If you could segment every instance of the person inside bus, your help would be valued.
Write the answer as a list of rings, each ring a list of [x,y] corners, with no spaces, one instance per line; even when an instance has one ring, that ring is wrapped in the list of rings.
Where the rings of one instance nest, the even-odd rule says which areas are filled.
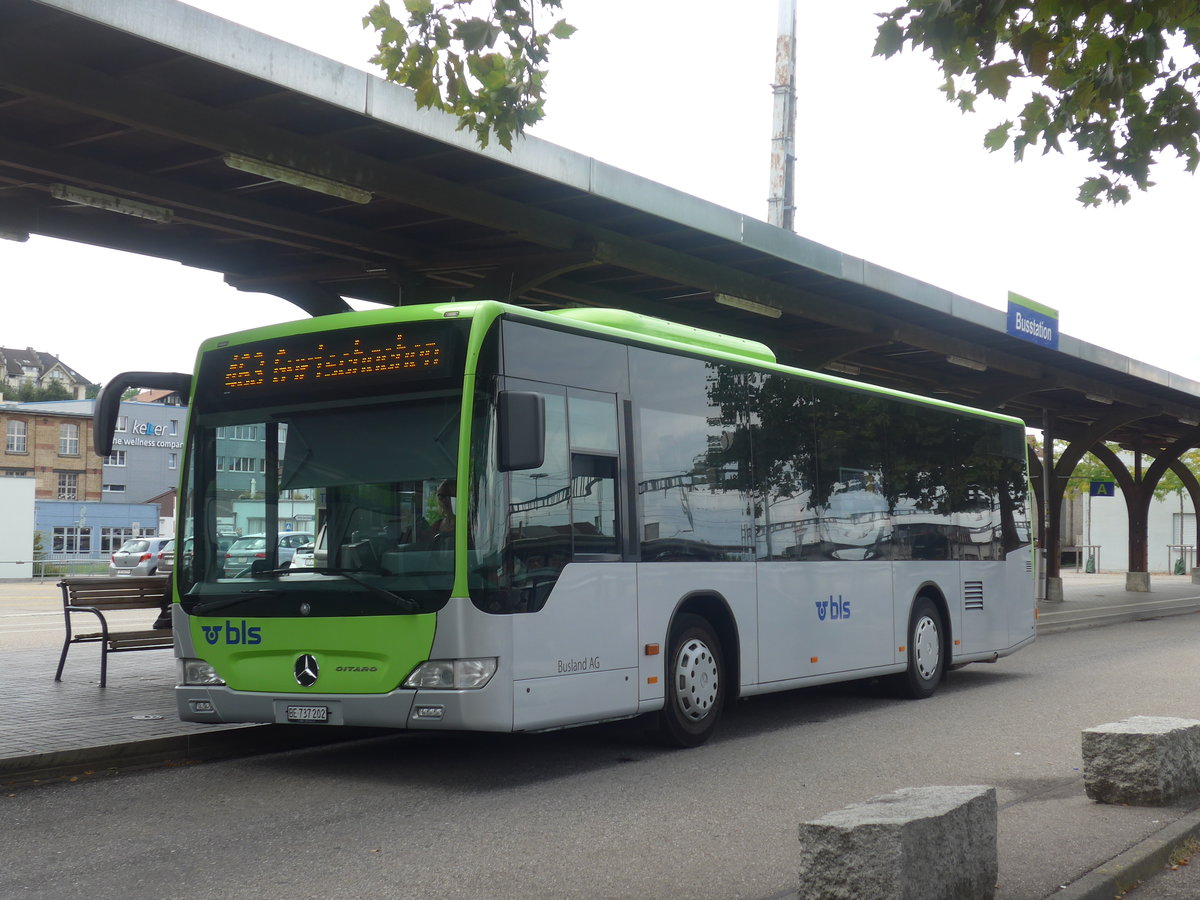
[[[438,486],[436,493],[439,517],[430,524],[434,544],[451,541],[455,528],[455,515],[452,501],[456,492],[456,483],[453,479],[442,481]]]

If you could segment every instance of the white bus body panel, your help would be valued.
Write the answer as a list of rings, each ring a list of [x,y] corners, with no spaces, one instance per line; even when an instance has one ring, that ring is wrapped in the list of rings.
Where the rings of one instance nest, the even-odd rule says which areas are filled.
[[[731,562],[678,564],[665,562],[637,564],[639,650],[647,644],[659,644],[659,655],[649,656],[642,652],[640,658],[640,712],[661,709],[665,695],[664,679],[671,619],[680,603],[689,596],[702,594],[720,597],[730,609],[738,631],[738,646],[735,651],[740,654],[742,685],[754,683],[758,668],[756,563]],[[725,648],[726,657],[735,648]]]
[[[768,683],[894,664],[892,568],[890,562],[781,561],[757,564],[759,592],[759,682]]]
[[[1006,596],[1010,598],[1021,598],[1011,603],[1009,627],[1010,631],[1009,645],[1013,647],[1022,646],[1036,637],[1037,605],[1034,586],[1033,548],[1029,544],[1010,555],[1008,562]]]
[[[1009,623],[1010,611],[1004,600],[1009,581],[1008,574],[1009,564],[1003,561],[974,561],[964,564],[960,588],[962,626],[953,633],[958,642],[955,656],[1005,649],[1009,644]]]
[[[507,617],[512,622],[512,652],[514,687],[513,728],[519,730],[550,728],[580,721],[634,715],[638,707],[638,588],[635,564],[604,562],[566,565],[541,611]]]

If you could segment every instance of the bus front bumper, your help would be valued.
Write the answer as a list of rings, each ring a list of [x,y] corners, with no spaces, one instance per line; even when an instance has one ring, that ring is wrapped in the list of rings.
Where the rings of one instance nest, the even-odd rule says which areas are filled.
[[[180,686],[175,687],[178,715],[182,721],[215,724],[242,723],[336,726],[341,725],[404,729],[496,731],[511,732],[513,725],[511,697],[506,703],[496,695],[495,684],[480,690],[453,690],[425,691],[398,689],[385,694],[276,694],[236,691],[225,686]]]

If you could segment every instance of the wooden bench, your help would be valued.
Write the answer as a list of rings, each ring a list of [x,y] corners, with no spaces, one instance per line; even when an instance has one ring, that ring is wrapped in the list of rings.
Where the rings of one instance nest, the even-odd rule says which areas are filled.
[[[70,645],[80,643],[101,643],[101,688],[106,685],[107,653],[170,648],[174,645],[172,629],[149,629],[133,631],[110,631],[105,612],[134,609],[163,610],[168,599],[169,579],[165,576],[130,577],[87,577],[67,578],[58,583],[62,593],[66,635],[55,679],[60,681]],[[73,614],[92,613],[99,619],[100,631],[75,634],[73,628]]]

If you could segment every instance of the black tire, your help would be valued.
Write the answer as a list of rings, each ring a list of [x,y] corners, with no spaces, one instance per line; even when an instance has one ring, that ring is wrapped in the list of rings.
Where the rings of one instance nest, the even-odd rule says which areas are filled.
[[[911,611],[907,633],[907,647],[908,665],[906,671],[893,677],[891,683],[892,691],[896,696],[912,699],[926,699],[934,693],[942,680],[946,670],[946,656],[945,627],[941,613],[936,604],[926,596],[918,597]]]
[[[698,746],[708,740],[714,731],[721,716],[726,694],[724,661],[719,639],[706,619],[692,614],[681,614],[673,623],[666,662],[666,688],[665,705],[659,716],[659,735],[667,745],[681,748]]]

